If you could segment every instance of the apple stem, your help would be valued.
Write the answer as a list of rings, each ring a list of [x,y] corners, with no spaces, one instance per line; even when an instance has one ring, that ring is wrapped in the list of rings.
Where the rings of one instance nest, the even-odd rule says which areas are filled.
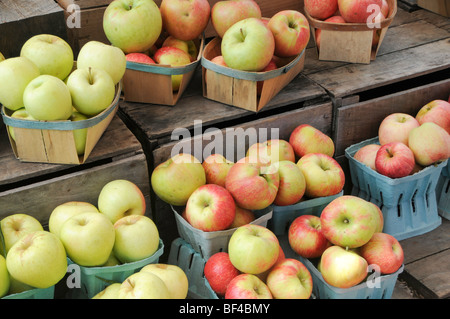
[[[88,71],[89,73],[89,82],[92,86],[93,83],[93,80],[91,71],[91,67],[90,66]]]
[[[245,36],[242,28],[240,28],[240,32],[242,36],[242,40],[245,40]]]

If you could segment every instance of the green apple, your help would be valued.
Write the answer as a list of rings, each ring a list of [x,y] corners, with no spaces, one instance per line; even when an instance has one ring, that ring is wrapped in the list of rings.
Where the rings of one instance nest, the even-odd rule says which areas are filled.
[[[141,215],[130,215],[121,218],[114,223],[115,235],[115,241],[113,251],[118,260],[124,263],[137,261],[152,256],[158,249],[160,239],[158,230],[154,222],[149,217]]]
[[[65,40],[55,35],[49,34],[38,34],[28,39],[23,45],[20,52],[20,56],[28,57],[39,69],[41,75],[46,74],[54,76],[62,80],[66,78],[73,69],[74,61],[74,55],[71,47]]]
[[[47,231],[35,231],[23,237],[11,247],[7,255],[6,260],[8,270],[12,277],[25,284],[37,288],[47,288],[53,286],[61,280],[65,275],[67,271],[67,257],[66,252],[62,243],[57,236]]]
[[[172,299],[169,291],[163,280],[156,275],[150,272],[138,272],[129,276],[121,285],[119,292],[119,299]]]
[[[106,262],[101,266],[106,267],[107,267],[119,265],[122,263],[118,260],[113,251],[112,251]]]
[[[72,113],[72,101],[69,89],[61,79],[51,75],[40,75],[29,83],[25,89],[23,95],[24,106],[26,110],[31,116],[37,120],[53,121],[69,119]]]
[[[237,228],[230,238],[228,245],[228,250],[230,261],[236,268],[242,272],[252,274],[259,274],[269,269],[274,265],[278,258],[280,248],[278,240],[274,233],[267,228],[256,224],[248,224]]]
[[[26,57],[15,57],[4,60],[0,65],[0,83],[3,83],[0,86],[0,103],[7,108],[14,111],[24,107],[23,94],[26,87],[31,81],[40,75],[38,67]]]
[[[77,68],[81,69],[90,67],[104,70],[109,73],[115,85],[122,79],[126,69],[126,57],[124,53],[120,48],[97,41],[92,40],[83,45],[79,52],[77,59]]]
[[[17,214],[10,215],[2,219],[0,223],[5,245],[6,251],[7,253],[13,245],[19,240],[26,235],[34,231],[43,230],[43,227],[39,221],[34,217],[30,215],[21,213],[15,213]]]
[[[97,212],[98,214],[98,209],[93,205],[91,203],[79,201],[68,201],[70,202],[65,202],[61,204],[54,208],[50,215],[48,223],[49,231],[54,234],[58,237],[60,237],[60,231],[63,224],[70,218],[76,215],[86,212]]]
[[[83,129],[79,129],[73,130],[74,140],[75,138],[75,144],[78,156],[79,155],[83,155],[85,151],[86,143],[88,128],[81,128]],[[88,116],[79,112],[73,112],[70,118],[71,121],[79,121],[88,119]]]
[[[103,290],[92,297],[91,299],[119,299],[119,290],[121,286],[121,283],[112,283]]]
[[[328,284],[338,288],[349,288],[358,284],[367,276],[368,262],[355,251],[351,249],[346,249],[340,246],[331,246],[324,251],[320,260],[320,268],[323,278]]]
[[[96,68],[89,67],[87,68],[79,68],[71,73],[67,80],[67,86],[69,89],[71,94],[73,105],[79,112],[88,116],[93,116],[98,114],[110,106],[115,97],[115,86],[111,77],[105,70]]]
[[[267,66],[273,57],[275,46],[274,38],[272,33],[261,19],[255,18],[248,18],[237,22],[228,29],[223,36],[221,44],[221,50],[224,60],[228,67],[235,69],[247,71],[261,71]]]
[[[103,16],[103,29],[108,40],[115,46],[127,53],[134,52],[142,52],[150,49],[160,36],[162,29],[162,19],[160,11],[158,7],[153,0],[115,0],[110,3],[106,9]]]
[[[156,275],[163,280],[165,284],[168,289],[172,299],[184,299],[187,297],[189,285],[187,276],[185,272],[179,266],[170,264],[162,264],[150,264],[143,267],[140,271],[143,272],[150,272]]]
[[[113,224],[105,215],[94,212],[86,212],[74,216],[68,219],[62,226],[60,230],[60,238],[67,252],[68,257],[74,262],[81,266],[101,266],[106,262],[110,255],[114,245],[115,235]]]
[[[162,47],[175,47],[180,49],[187,53],[190,57],[191,62],[195,61],[197,59],[198,51],[197,47],[192,39],[187,41],[178,39],[170,35],[163,41]]]
[[[9,273],[7,269],[6,263],[6,259],[1,255],[0,256],[0,298],[1,298],[7,294],[8,294],[10,286],[10,278]]]
[[[130,181],[121,179],[117,179],[109,182],[102,188],[98,197],[98,208],[101,213],[108,217],[113,224],[122,217],[130,215],[144,215],[146,210],[146,204],[144,195],[137,185]]]
[[[169,65],[173,67],[182,66],[189,64],[191,62],[189,54],[182,50],[178,48],[174,47],[162,47],[156,51],[153,57],[155,61],[159,64],[165,65]],[[182,81],[183,73],[178,75],[172,75],[172,87],[173,91],[179,90]]]
[[[153,171],[151,177],[151,184],[154,191],[159,198],[167,203],[177,206],[182,206],[186,204],[190,196],[197,188],[206,183],[205,171],[200,161],[190,154],[177,154],[157,166]]]
[[[31,117],[25,109],[26,108],[20,108],[12,113],[10,117],[24,120],[35,120],[32,116]],[[14,127],[10,126],[8,128],[10,136],[14,141],[15,139]]]

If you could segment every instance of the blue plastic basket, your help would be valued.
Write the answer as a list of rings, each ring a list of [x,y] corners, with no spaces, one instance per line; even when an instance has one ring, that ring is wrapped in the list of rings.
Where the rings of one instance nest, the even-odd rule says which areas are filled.
[[[160,239],[158,250],[151,256],[138,261],[113,266],[99,267],[90,267],[78,266],[80,271],[81,279],[80,277],[81,287],[79,288],[71,288],[70,291],[71,298],[78,299],[84,299],[88,298],[90,299],[103,290],[112,283],[122,283],[127,278],[141,269],[146,265],[159,262],[159,257],[163,254],[164,248],[162,240]],[[76,264],[68,258],[68,265]]]
[[[377,277],[369,275],[370,280],[361,283],[349,288],[337,288],[326,283],[321,274],[314,264],[308,259],[298,256],[299,260],[305,265],[310,272],[313,280],[313,294],[316,299],[391,299],[398,276],[405,269],[403,264],[395,273],[387,275],[382,275]]]
[[[218,299],[217,294],[213,291],[204,275],[204,267],[206,263],[205,259],[202,258],[201,254],[195,251],[191,245],[181,238],[177,238],[172,243],[167,263],[179,266],[185,273],[188,279],[189,286],[188,291],[188,298],[195,299]]]
[[[55,286],[52,286],[47,288],[43,289],[38,288],[29,290],[23,292],[7,295],[1,298],[2,299],[54,299],[54,296]]]
[[[436,193],[438,205],[438,211],[439,215],[448,220],[450,220],[450,162],[448,162],[446,167],[443,168],[442,172],[437,185],[436,189]]]
[[[286,234],[288,230],[291,223],[298,217],[302,215],[314,215],[320,217],[322,210],[332,201],[338,197],[343,196],[343,190],[341,192],[335,195],[324,197],[315,198],[302,201],[293,205],[283,206],[279,206],[273,205],[273,212],[272,217],[268,223],[268,228],[274,232],[274,234],[278,236]]]
[[[447,160],[437,165],[431,165],[414,174],[401,178],[392,179],[379,173],[360,162],[354,159],[353,155],[362,147],[369,144],[379,144],[378,138],[373,138],[348,147],[345,151],[345,155],[349,161],[349,167],[353,186],[351,194],[374,203],[380,207],[383,213],[384,221],[384,232],[394,236],[397,240],[401,240],[423,234],[436,228],[443,222],[438,213],[436,194],[436,187],[442,170],[447,164]]]

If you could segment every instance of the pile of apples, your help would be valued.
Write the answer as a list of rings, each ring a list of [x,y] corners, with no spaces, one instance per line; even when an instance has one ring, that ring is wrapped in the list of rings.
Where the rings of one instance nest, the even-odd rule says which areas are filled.
[[[148,264],[135,273],[126,278],[122,283],[112,283],[99,293],[92,297],[92,299],[186,299],[188,292],[188,279],[184,271],[176,265],[159,263],[155,264]]]
[[[108,5],[103,17],[103,29],[107,38],[113,46],[120,48],[125,53],[127,61],[145,64],[156,64],[175,67],[184,66],[198,59],[199,48],[195,41],[200,38],[210,19],[210,3],[206,0],[183,1],[177,0],[163,0],[159,8],[153,0],[115,0]],[[183,75],[172,75],[172,90],[178,92]]]
[[[4,249],[0,264],[2,281],[0,291],[4,294],[16,293],[33,288],[47,288],[54,285],[63,278],[67,270],[67,257],[78,265],[86,267],[112,266],[137,261],[151,256],[158,250],[160,239],[158,229],[152,220],[144,215],[146,207],[144,196],[139,188],[133,183],[127,180],[117,179],[104,185],[98,197],[98,207],[90,203],[78,201],[69,201],[57,206],[50,214],[47,232],[39,222],[29,214],[14,214],[1,219],[1,231],[4,242]]]
[[[333,200],[324,208],[320,216],[308,215],[299,216],[291,223],[288,233],[289,244],[293,251],[304,258],[311,259],[312,263],[316,265],[325,282],[332,286],[339,288],[349,288],[359,284],[367,278],[369,269],[374,270],[376,276],[395,273],[403,265],[404,255],[403,250],[397,239],[391,235],[382,232],[383,228],[383,216],[379,207],[373,203],[352,195],[344,195]]]
[[[434,100],[421,107],[415,116],[404,113],[393,113],[385,117],[379,126],[378,131],[379,144],[370,144],[361,148],[354,154],[354,158],[374,170],[383,175],[393,178],[401,178],[416,173],[426,167],[447,160],[450,156],[450,103],[444,100]]]
[[[296,56],[301,53],[308,43],[310,36],[309,23],[303,14],[295,10],[283,10],[268,18],[263,17],[259,6],[254,0],[243,0],[239,1],[218,1],[211,10],[211,21],[216,32],[221,39],[221,55],[215,57],[211,61],[220,65],[239,70],[258,72],[270,71],[277,68],[282,63],[282,59]]]
[[[379,23],[388,17],[389,11],[390,10],[388,2],[385,0],[304,0],[305,9],[311,17],[325,22],[341,24],[350,23]],[[378,45],[380,34],[380,29],[375,29],[372,44],[373,48]],[[320,49],[321,29],[315,29],[316,46]]]
[[[125,55],[118,48],[95,41],[88,42],[80,50],[77,63],[74,68],[74,54],[68,43],[63,39],[51,34],[39,34],[28,39],[23,45],[20,52],[20,56],[4,59],[0,65],[0,104],[12,112],[11,117],[26,120],[51,121],[74,121],[85,120],[98,114],[110,106],[116,94],[116,85],[121,79],[125,71],[126,64]],[[85,148],[87,129],[74,130],[75,143],[78,155],[82,155]],[[14,128],[10,127],[10,136],[15,140]]]
[[[344,188],[345,178],[343,170],[339,163],[331,157],[334,152],[334,144],[331,138],[319,130],[308,124],[301,124],[293,130],[288,141],[281,139],[275,139],[251,145],[243,158],[234,163],[228,160],[221,154],[212,154],[206,157],[203,163],[193,156],[185,153],[177,154],[155,167],[151,176],[151,185],[156,195],[162,200],[174,206],[186,206],[182,214],[192,227],[208,232],[224,230],[241,226],[254,220],[255,216],[253,211],[262,210],[273,204],[280,206],[292,205],[306,198],[316,198],[338,194]]]
[[[204,275],[213,290],[220,298],[230,299],[307,299],[311,296],[313,285],[312,277],[309,271],[303,263],[296,259],[286,257],[275,234],[265,227],[258,225],[249,224],[238,227],[229,240],[228,252],[219,252],[214,254],[205,262]]]

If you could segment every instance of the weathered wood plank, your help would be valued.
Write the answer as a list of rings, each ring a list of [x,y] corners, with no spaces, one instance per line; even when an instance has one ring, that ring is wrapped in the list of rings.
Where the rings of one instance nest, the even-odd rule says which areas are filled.
[[[317,73],[308,74],[308,77],[323,87],[334,97],[343,97],[371,89],[383,86],[443,70],[448,69],[450,65],[450,38],[441,40],[391,53],[380,56],[369,65],[353,64],[343,66]]]

